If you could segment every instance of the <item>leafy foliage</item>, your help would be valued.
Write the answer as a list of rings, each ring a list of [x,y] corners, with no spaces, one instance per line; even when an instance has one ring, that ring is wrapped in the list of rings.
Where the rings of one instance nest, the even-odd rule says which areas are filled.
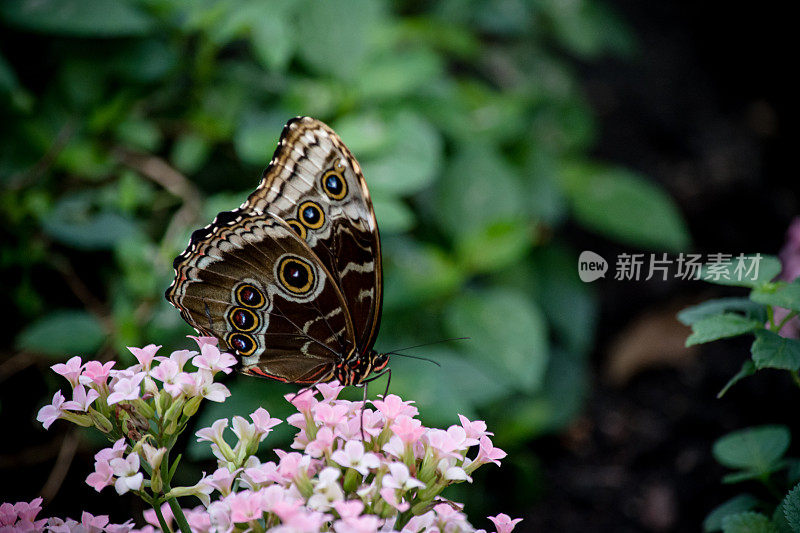
[[[750,290],[749,298],[727,298],[709,301],[679,312],[679,321],[692,326],[692,333],[686,341],[687,346],[751,333],[755,338],[751,346],[751,356],[720,392],[720,397],[735,384],[765,368],[779,369],[788,372],[794,383],[800,386],[800,341],[782,335],[783,327],[797,315],[800,308],[800,278],[792,282],[772,281],[782,270],[777,257],[765,256],[760,262],[758,274],[740,279],[730,271],[719,277],[704,277],[713,283],[745,287]],[[791,437],[788,427],[780,425],[767,425],[734,431],[717,440],[713,448],[713,455],[720,464],[736,470],[723,478],[724,483],[736,483],[752,480],[760,482],[770,495],[770,500],[755,498],[749,494],[743,494],[719,506],[708,515],[704,523],[704,531],[743,532],[796,532],[800,530],[800,490],[796,486],[784,496],[785,492],[797,483],[796,458],[786,457]],[[773,511],[771,515],[755,512],[755,508]]]

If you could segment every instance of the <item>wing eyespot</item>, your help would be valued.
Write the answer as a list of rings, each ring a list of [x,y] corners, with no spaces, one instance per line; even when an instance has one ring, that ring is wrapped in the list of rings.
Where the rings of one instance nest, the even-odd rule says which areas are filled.
[[[237,332],[229,334],[226,340],[227,344],[237,352],[240,356],[248,356],[253,354],[257,348],[257,344],[253,338],[253,337],[245,333]]]
[[[303,240],[305,240],[307,236],[307,232],[306,228],[302,223],[295,219],[287,219],[286,222],[297,235]]]
[[[298,206],[298,218],[306,228],[313,229],[318,229],[322,227],[325,222],[325,215],[321,207],[316,202],[310,201],[305,201]]]
[[[227,317],[230,324],[239,332],[250,332],[255,330],[259,327],[260,323],[259,317],[251,310],[243,307],[235,307],[230,310]]]
[[[238,286],[235,290],[235,296],[237,303],[245,307],[255,309],[263,307],[266,304],[267,300],[263,292],[253,285],[248,283],[245,283]]]
[[[313,267],[304,260],[297,256],[287,256],[280,260],[277,269],[279,282],[283,288],[292,294],[299,296],[304,296],[310,293],[315,285],[316,279]]]
[[[347,194],[347,184],[340,171],[332,169],[324,173],[321,178],[321,185],[323,190],[328,197],[334,200],[342,200]]]

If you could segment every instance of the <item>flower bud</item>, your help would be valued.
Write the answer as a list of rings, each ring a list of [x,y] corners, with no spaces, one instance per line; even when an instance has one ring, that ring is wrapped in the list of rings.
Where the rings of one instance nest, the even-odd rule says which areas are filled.
[[[155,413],[152,407],[145,401],[141,399],[136,399],[133,403],[136,410],[143,418],[147,419],[151,419],[155,417]]]
[[[82,427],[89,427],[93,425],[92,418],[88,415],[84,414],[80,414],[68,411],[63,411],[59,417]]]
[[[197,411],[203,399],[203,396],[196,396],[189,399],[186,403],[183,409],[183,414],[188,417],[193,416]]]
[[[104,433],[110,433],[113,429],[113,425],[109,419],[100,412],[90,407],[89,414],[93,423],[100,431]]]
[[[164,420],[168,428],[172,428],[170,434],[174,432],[177,428],[178,419],[179,419],[182,413],[182,409],[185,402],[181,399],[176,399],[169,407],[166,412],[164,416]]]

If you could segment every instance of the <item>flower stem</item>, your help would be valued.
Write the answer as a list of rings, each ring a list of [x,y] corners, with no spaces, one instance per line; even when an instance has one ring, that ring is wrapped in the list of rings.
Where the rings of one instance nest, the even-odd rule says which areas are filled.
[[[165,533],[171,533],[172,531],[167,524],[161,511],[160,503],[157,502],[160,500],[154,500],[153,504],[153,508],[156,514],[161,530]]]
[[[182,510],[175,497],[172,497],[167,500],[170,507],[173,513],[175,519],[178,525],[179,529],[182,533],[192,533],[191,527],[189,525]]]

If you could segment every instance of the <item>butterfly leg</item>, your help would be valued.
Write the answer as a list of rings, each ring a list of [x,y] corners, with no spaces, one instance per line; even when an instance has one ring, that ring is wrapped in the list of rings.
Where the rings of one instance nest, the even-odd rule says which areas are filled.
[[[387,379],[386,389],[384,395],[384,399],[388,391],[391,378],[391,369],[387,367],[387,369],[361,382],[358,386],[364,389],[360,419],[361,425],[360,423],[362,441],[365,441],[363,416],[368,394],[368,384],[386,374],[388,376]]]

